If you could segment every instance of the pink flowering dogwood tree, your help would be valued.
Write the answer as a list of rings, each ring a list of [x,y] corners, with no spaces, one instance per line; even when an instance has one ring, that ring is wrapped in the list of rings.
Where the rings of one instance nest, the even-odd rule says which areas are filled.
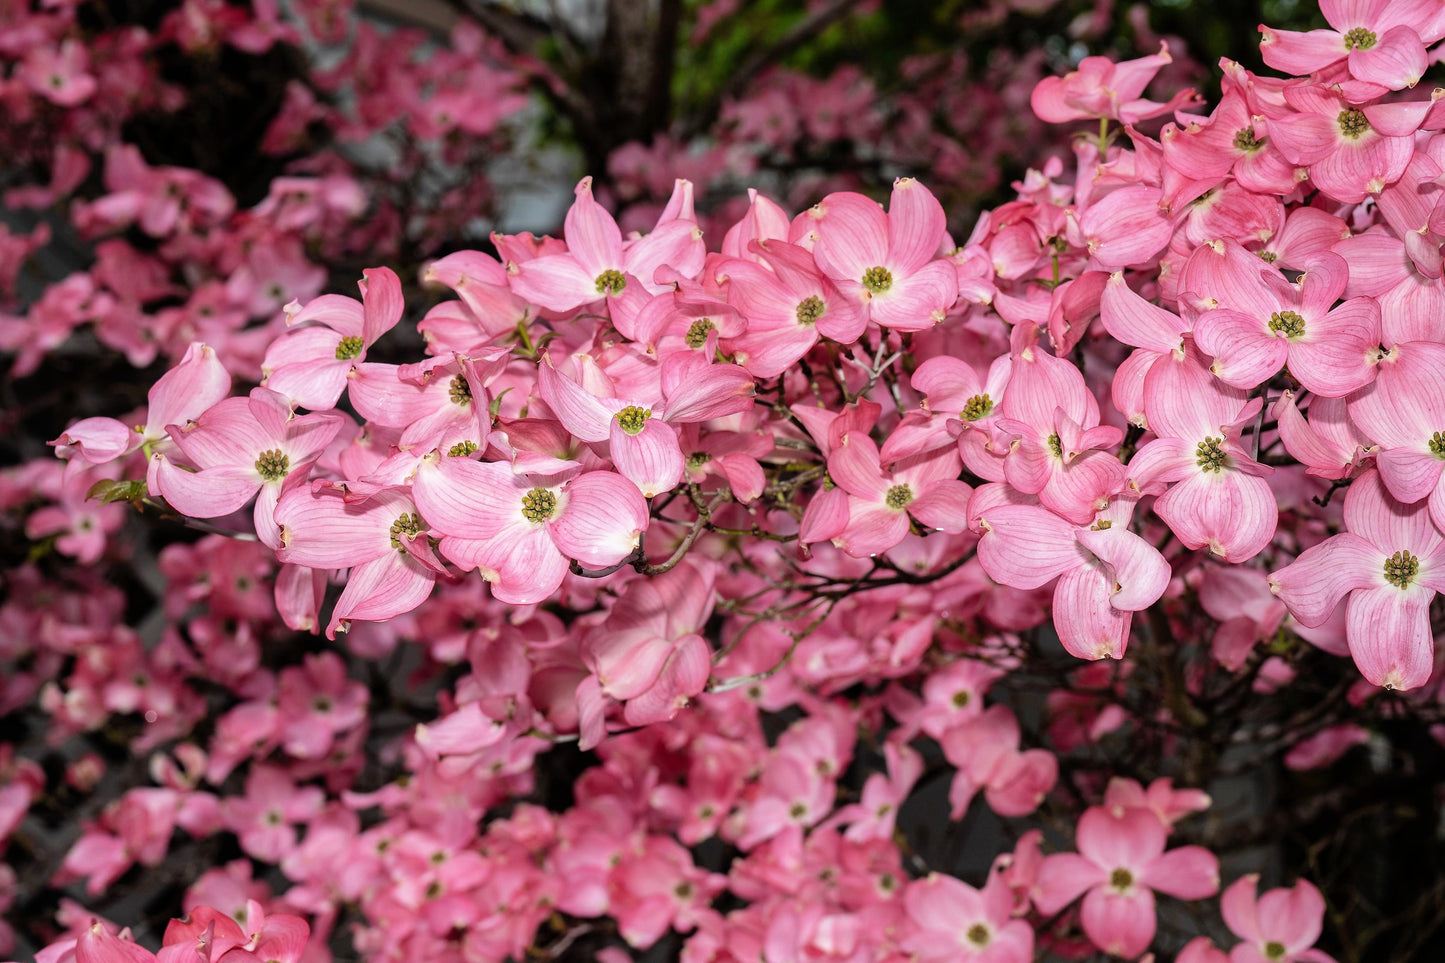
[[[1087,959],[1326,963],[1440,950],[1427,924],[1443,901],[1386,866],[1356,900],[1351,867],[1371,854],[1348,816],[1382,812],[1432,855],[1445,735],[1437,595],[1445,584],[1445,271],[1445,110],[1417,85],[1440,56],[1445,20],[1434,6],[1406,1],[1324,6],[1328,31],[1262,30],[1267,77],[1229,62],[1216,109],[1195,90],[1145,97],[1172,48],[1128,62],[1088,57],[1026,98],[1043,121],[1083,125],[1066,158],[1044,159],[959,233],[927,177],[897,176],[886,202],[831,182],[805,205],[755,188],[713,209],[661,136],[653,150],[675,165],[651,208],[613,212],[635,150],[575,184],[559,237],[493,233],[489,250],[451,251],[410,275],[379,263],[449,223],[419,225],[380,205],[362,226],[365,192],[342,162],[304,164],[243,212],[220,182],[113,143],[73,226],[96,243],[96,266],[57,283],[0,331],[23,373],[81,326],[138,365],[160,360],[145,410],[77,419],[53,437],[54,454],[0,474],[0,503],[34,549],[8,571],[0,618],[0,716],[44,720],[36,736],[0,741],[0,856],[0,958],[29,952],[44,963],[623,960],[653,951],[692,963]],[[499,58],[481,29],[459,29],[431,67],[359,28],[338,75],[288,87],[267,141],[297,143],[324,117],[349,141],[402,124],[449,165],[465,168],[527,80],[566,102],[565,85],[535,58]],[[142,99],[152,43],[210,53],[345,36],[347,3],[307,0],[295,22],[276,5],[187,0],[156,29],[87,45],[69,4],[0,23],[1,96],[24,125],[43,109],[101,133],[117,85]],[[161,618],[138,623],[104,565],[148,549],[129,505],[163,519],[172,538],[156,566]],[[780,119],[764,98],[726,108],[739,128],[861,122],[842,85]],[[17,206],[46,207],[87,182],[94,143],[80,136],[49,156],[51,182],[14,195]],[[324,293],[318,251],[361,253],[359,295]],[[113,893],[152,880],[175,919],[148,930]],[[1300,797],[1275,807],[1216,804],[1246,772]],[[1261,896],[1261,846],[1310,852]],[[0,258],[22,258],[43,240],[6,231]],[[354,72],[354,113],[320,100]],[[1377,904],[1412,897],[1392,935]],[[42,842],[67,812],[79,830],[58,847]],[[1411,807],[1379,808],[1409,771]],[[529,21],[498,19],[510,44]]]

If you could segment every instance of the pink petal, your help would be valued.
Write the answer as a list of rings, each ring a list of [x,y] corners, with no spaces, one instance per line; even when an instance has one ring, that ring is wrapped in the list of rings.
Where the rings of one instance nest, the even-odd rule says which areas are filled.
[[[1259,874],[1247,874],[1227,888],[1221,898],[1220,903],[1221,914],[1226,924],[1235,935],[1251,943],[1263,942],[1257,912],[1256,892]]]
[[[1290,347],[1286,339],[1276,336],[1258,319],[1237,311],[1218,309],[1205,312],[1196,322],[1194,330],[1196,342],[1202,351],[1214,359],[1210,370],[1228,384],[1245,389],[1252,388],[1269,379],[1283,367],[1290,354]]]
[[[994,580],[1018,589],[1039,588],[1064,572],[1081,565],[1084,560],[1074,540],[1075,527],[1043,508],[1019,505],[1004,505],[988,509],[980,518],[980,525],[986,529],[978,547],[978,557],[984,569]]]
[[[1347,532],[1335,536],[1306,550],[1294,563],[1269,575],[1271,588],[1289,608],[1294,617],[1307,626],[1314,627],[1324,623],[1344,597],[1352,591],[1377,586],[1383,567],[1384,554],[1360,536]]]
[[[1208,546],[1211,552],[1231,562],[1242,562],[1257,555],[1273,538],[1278,519],[1278,502],[1265,479],[1232,470],[1199,472],[1176,484],[1156,500],[1154,509],[1188,548],[1196,549]]]
[[[623,255],[621,232],[611,214],[595,201],[592,191],[592,178],[584,177],[576,186],[574,191],[575,199],[565,218],[564,231],[569,253],[589,279],[594,279],[605,270],[621,268]],[[650,284],[653,278],[647,277],[643,281]]]
[[[1086,893],[1081,909],[1081,920],[1086,934],[1095,945],[1107,953],[1130,959],[1141,955],[1153,940],[1157,926],[1155,900],[1151,890],[1140,887],[1128,895],[1119,894],[1104,887],[1098,887]]]
[[[1293,887],[1270,890],[1261,897],[1258,904],[1259,931],[1261,941],[1276,940],[1284,944],[1290,953],[1298,953],[1313,946],[1321,934],[1326,905],[1318,889],[1307,880],[1301,879]]]
[[[1107,881],[1110,872],[1100,865],[1076,853],[1062,853],[1045,857],[1039,868],[1037,885],[1032,895],[1033,902],[1041,914],[1049,916],[1059,912],[1092,887],[1104,885]]]
[[[691,633],[676,641],[671,654],[654,684],[646,691],[628,701],[624,708],[624,720],[630,725],[645,725],[670,719],[693,698],[703,692],[711,672],[711,650],[701,637]]]
[[[1053,621],[1064,648],[1078,658],[1095,660],[1107,657],[1123,658],[1131,616],[1109,605],[1111,585],[1101,566],[1094,564],[1072,568],[1061,575],[1056,587],[1053,602]]]
[[[351,621],[384,621],[413,610],[424,602],[431,593],[434,583],[433,574],[399,551],[391,551],[382,556],[353,567],[344,591],[338,600],[326,632],[327,638],[333,640],[338,629],[344,631]]]
[[[845,433],[830,454],[828,460],[828,472],[833,481],[842,489],[855,497],[870,501],[881,501],[884,494],[891,486],[891,481],[881,470],[877,445],[862,431]]]
[[[946,231],[946,218],[941,205],[929,190],[914,178],[898,178],[894,183],[888,210],[888,263],[896,272],[911,275],[937,255]],[[951,270],[956,295],[956,273]]]
[[[674,488],[681,481],[685,468],[685,460],[680,450],[676,430],[662,419],[654,417],[646,420],[641,430],[634,434],[627,433],[614,417],[610,426],[610,454],[620,473],[634,483],[647,498]]]
[[[822,213],[816,228],[819,237],[814,248],[814,255],[823,271],[835,279],[858,282],[869,268],[885,265],[888,255],[888,217],[877,203],[863,195],[849,192],[836,192],[825,197],[816,208]]]
[[[365,345],[369,346],[374,343],[400,320],[404,309],[404,305],[399,277],[390,268],[382,267],[363,270],[363,317],[362,336]]]
[[[1125,528],[1115,526],[1105,530],[1079,530],[1076,536],[1081,543],[1113,570],[1113,583],[1108,602],[1112,607],[1126,611],[1142,611],[1160,598],[1167,587],[1172,574],[1169,564],[1156,549],[1142,538]]]
[[[618,563],[631,554],[638,544],[640,533],[647,530],[649,522],[648,506],[637,486],[622,476],[609,472],[588,472],[573,478],[566,486],[566,504],[559,517],[549,523],[548,529],[558,548],[566,555],[588,568],[606,568]]]
[[[1405,590],[1388,586],[1357,591],[1350,596],[1347,608],[1347,634],[1351,653],[1362,674],[1373,684],[1397,690],[1408,690],[1424,684],[1430,676],[1433,664],[1434,648],[1429,622],[1429,604],[1435,593],[1421,585]]]
[[[597,290],[599,273],[590,273],[570,254],[556,254],[533,259],[518,266],[518,273],[511,278],[511,289],[513,293],[529,302],[551,310],[567,312],[602,299],[605,293]]]
[[[1201,900],[1217,894],[1220,884],[1218,859],[1214,854],[1200,846],[1183,846],[1164,853],[1141,869],[1140,878],[1145,886],[1183,900]]]

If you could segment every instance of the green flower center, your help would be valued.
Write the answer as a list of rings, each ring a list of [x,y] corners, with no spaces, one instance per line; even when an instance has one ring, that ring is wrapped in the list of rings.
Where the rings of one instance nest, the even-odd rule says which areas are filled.
[[[1262,250],[1257,252],[1259,257],[1267,263],[1273,263],[1278,259],[1278,255],[1276,252],[1268,250]]]
[[[1269,329],[1276,334],[1282,334],[1289,339],[1297,338],[1303,335],[1305,327],[1305,321],[1301,315],[1293,311],[1274,312],[1268,324]]]
[[[273,482],[281,480],[288,474],[290,466],[288,455],[278,449],[270,449],[259,454],[254,465],[255,469],[266,482]]]
[[[1196,450],[1197,463],[1200,468],[1207,472],[1220,472],[1226,467],[1227,457],[1222,448],[1223,438],[1208,437],[1203,441],[1199,443]]]
[[[797,305],[796,314],[797,323],[802,326],[813,326],[824,313],[827,308],[822,299],[815,295],[810,295]]]
[[[1403,590],[1409,587],[1419,573],[1419,559],[1408,551],[1397,551],[1384,562],[1384,576],[1387,582],[1396,587]]]
[[[1369,50],[1377,43],[1377,36],[1374,32],[1362,27],[1355,27],[1345,33],[1343,39],[1346,50]]]
[[[914,496],[909,485],[904,482],[893,486],[886,491],[885,502],[888,507],[897,510],[903,510],[914,500]]]
[[[624,432],[630,435],[636,435],[641,431],[645,423],[651,416],[651,410],[636,406],[628,406],[617,412],[615,419]]]
[[[967,690],[961,690],[954,694],[951,700],[952,704],[957,708],[961,709],[966,707],[971,702],[971,693]]]
[[[987,416],[991,413],[994,407],[994,403],[988,393],[973,396],[966,401],[960,416],[963,421],[971,422]]]
[[[991,933],[988,927],[982,923],[976,923],[966,931],[965,937],[969,943],[976,947],[981,949],[986,947],[991,942]]]
[[[1438,431],[1433,434],[1428,443],[1428,448],[1432,455],[1439,459],[1445,460],[1445,432]]]
[[[1260,149],[1263,145],[1257,138],[1253,126],[1248,126],[1238,130],[1234,135],[1233,144],[1234,148],[1243,152],[1252,153]]]
[[[614,269],[607,269],[597,276],[595,283],[596,292],[600,295],[617,296],[626,288],[626,278],[622,273]]]
[[[1109,882],[1110,887],[1121,892],[1126,891],[1133,886],[1134,878],[1131,872],[1127,868],[1119,867],[1111,872]]]
[[[1050,435],[1047,440],[1048,447],[1054,458],[1063,459],[1063,454],[1062,441],[1057,433]]]
[[[1340,112],[1337,118],[1337,122],[1342,135],[1352,140],[1357,140],[1372,129],[1362,110],[1355,108],[1349,108]]]
[[[864,287],[875,294],[886,292],[891,286],[893,282],[892,274],[887,268],[880,266],[869,267],[864,273],[861,282]]]
[[[555,516],[557,504],[555,493],[547,489],[535,487],[524,494],[522,499],[523,515],[530,521],[536,523],[544,522]]]
[[[452,403],[464,407],[471,404],[473,397],[469,383],[462,375],[452,377],[448,387],[449,398]]]
[[[356,336],[347,336],[340,340],[335,351],[335,360],[353,360],[360,356],[364,349],[364,341],[362,337]]]
[[[403,536],[414,537],[421,532],[423,525],[417,513],[403,513],[390,526],[390,535],[392,547],[405,554],[406,550],[402,542]]]
[[[476,452],[479,447],[476,442],[469,440],[463,440],[453,445],[448,451],[449,457],[466,457]]]
[[[1286,947],[1277,941],[1270,941],[1265,944],[1264,951],[1264,955],[1269,959],[1273,960],[1282,958],[1286,952]]]
[[[706,344],[709,331],[717,330],[712,318],[704,317],[694,321],[686,333],[685,340],[689,348],[700,349]]]
[[[697,470],[707,463],[711,460],[711,455],[702,451],[695,451],[688,455],[686,459],[687,468],[691,470]]]

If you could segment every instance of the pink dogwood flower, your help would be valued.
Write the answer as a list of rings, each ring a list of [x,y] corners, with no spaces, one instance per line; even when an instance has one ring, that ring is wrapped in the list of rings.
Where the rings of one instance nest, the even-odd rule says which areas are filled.
[[[1159,53],[1132,60],[1116,63],[1103,56],[1084,57],[1077,69],[1062,77],[1046,77],[1035,86],[1030,99],[1031,107],[1040,118],[1051,123],[1067,123],[1074,120],[1110,119],[1129,124],[1168,113],[1192,101],[1197,95],[1191,90],[1183,90],[1165,103],[1150,101],[1141,96],[1159,70],[1172,62],[1167,44],[1161,43]]]
[[[632,324],[650,296],[663,293],[669,286],[655,280],[659,268],[667,265],[683,276],[693,277],[702,269],[705,250],[700,229],[693,220],[676,218],[660,224],[647,236],[624,243],[617,221],[593,199],[591,177],[585,177],[575,186],[575,200],[565,218],[566,253],[544,255],[519,264],[511,280],[514,294],[551,311],[570,312],[597,302],[604,302],[613,321],[626,338],[634,335]]]
[[[339,295],[322,295],[287,315],[288,326],[316,323],[290,332],[272,343],[263,361],[264,385],[288,398],[292,403],[315,411],[334,408],[354,365],[365,360],[367,349],[400,320],[404,307],[399,277],[389,267],[364,270],[360,285],[362,301]]]
[[[1306,880],[1298,880],[1293,887],[1272,889],[1257,898],[1258,874],[1247,874],[1227,888],[1221,898],[1221,913],[1229,929],[1244,941],[1229,951],[1229,963],[1336,963],[1331,956],[1312,947],[1321,934],[1326,905],[1318,889]]]
[[[1214,358],[1211,370],[1226,383],[1246,390],[1265,382],[1288,363],[1289,373],[1312,393],[1324,397],[1341,397],[1366,385],[1375,378],[1374,357],[1380,342],[1380,307],[1372,298],[1354,297],[1336,306],[1346,288],[1350,271],[1344,259],[1330,252],[1316,255],[1299,281],[1291,284],[1279,271],[1227,239],[1217,269],[1219,307],[1202,313],[1194,325],[1194,339],[1201,350]],[[1215,260],[1207,250],[1199,252],[1205,259]]]
[[[1403,690],[1423,685],[1431,675],[1435,652],[1428,611],[1436,592],[1445,591],[1445,539],[1432,523],[1424,504],[1404,505],[1391,496],[1377,471],[1370,471],[1351,484],[1344,502],[1345,531],[1307,549],[1291,564],[1271,574],[1270,587],[1304,626],[1318,626],[1327,621],[1339,603],[1346,600],[1347,639],[1352,656],[1364,677],[1377,686]]]
[[[280,533],[274,518],[275,508],[283,492],[305,482],[315,461],[336,436],[346,419],[339,413],[323,412],[296,417],[280,394],[259,386],[246,398],[229,398],[215,405],[184,426],[166,426],[170,436],[195,471],[176,465],[166,454],[158,452],[150,460],[148,480],[152,492],[163,497],[182,514],[197,518],[212,518],[230,514],[255,497],[254,522],[258,538],[271,549],[280,547]]]
[[[943,207],[926,187],[909,177],[895,180],[887,214],[876,202],[858,193],[830,193],[813,211],[817,239],[813,251],[818,264],[844,294],[860,305],[866,317],[882,326],[904,331],[922,331],[942,321],[957,298],[957,273],[950,261],[937,257],[947,232]]]
[[[1159,436],[1141,448],[1128,465],[1129,484],[1142,494],[1158,494],[1153,510],[1189,549],[1206,548],[1230,562],[1242,562],[1258,554],[1272,539],[1278,520],[1278,502],[1264,477],[1274,470],[1256,461],[1239,442],[1243,425],[1252,421],[1263,401],[1248,400],[1243,390],[1222,385],[1208,372],[1198,351],[1191,344],[1185,353],[1159,357],[1144,378],[1144,397],[1148,426]]]
[[[333,640],[337,631],[346,631],[353,620],[382,621],[415,609],[431,594],[435,580],[445,570],[431,549],[427,527],[408,488],[384,489],[363,502],[348,502],[337,487],[315,492],[303,487],[284,493],[274,512],[281,542],[276,555],[281,562],[317,569],[350,569],[349,578],[325,632]]]
[[[1133,612],[1145,610],[1162,596],[1170,577],[1170,567],[1159,552],[1129,529],[1134,501],[1119,496],[1087,526],[1077,526],[1039,506],[1012,502],[997,484],[978,489],[969,509],[983,533],[977,552],[984,569],[994,580],[1018,589],[1036,589],[1058,578],[1054,593],[1054,621],[1064,647],[1081,659],[1122,658],[1127,644]]]
[[[847,493],[847,525],[832,539],[853,557],[867,557],[885,552],[899,544],[908,533],[911,518],[928,527],[951,533],[963,532],[967,526],[967,504],[973,490],[957,477],[961,467],[956,452],[950,449],[938,449],[933,452],[900,460],[890,472],[881,469],[877,446],[864,432],[846,432],[828,456],[828,472],[840,489]]]
[[[561,585],[571,559],[590,569],[613,567],[632,554],[649,522],[647,505],[635,485],[614,472],[588,471],[564,481],[554,477],[514,473],[507,464],[432,455],[422,461],[413,486],[422,515],[441,537],[440,552],[463,569],[478,568],[499,600],[512,604],[533,604],[549,598]]]
[[[1153,811],[1139,807],[1095,807],[1088,808],[1078,822],[1076,841],[1079,852],[1047,856],[1040,868],[1033,902],[1045,916],[1057,913],[1082,895],[1081,919],[1086,936],[1103,952],[1132,959],[1144,952],[1152,941],[1157,928],[1155,890],[1185,900],[1204,899],[1217,893],[1219,885],[1218,859],[1201,846],[1184,846],[1165,852],[1168,831]]]
[[[951,876],[931,872],[927,877],[910,883],[904,894],[904,905],[909,919],[918,929],[904,938],[904,945],[920,963],[1028,963],[1034,959],[1034,931],[1027,921],[1013,917],[1014,900],[1003,874],[993,873],[980,891]]]
[[[1426,45],[1441,38],[1426,25],[1436,22],[1438,8],[1428,0],[1366,0],[1362,3],[1322,0],[1320,10],[1331,29],[1304,31],[1278,30],[1261,25],[1260,54],[1267,65],[1298,77],[1318,72],[1344,61],[1351,77],[1378,87],[1380,92],[1414,87],[1428,66]],[[1424,39],[1416,30],[1427,27]]]

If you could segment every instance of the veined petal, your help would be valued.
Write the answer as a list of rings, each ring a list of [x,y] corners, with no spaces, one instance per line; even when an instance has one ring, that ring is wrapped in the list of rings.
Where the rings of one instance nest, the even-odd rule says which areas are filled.
[[[1250,389],[1269,379],[1281,369],[1290,355],[1290,347],[1286,339],[1274,336],[1261,320],[1237,311],[1222,308],[1205,312],[1198,319],[1194,328],[1195,341],[1203,352],[1214,359],[1210,370],[1222,380],[1236,387]]]
[[[1124,280],[1122,272],[1115,272],[1109,278],[1100,299],[1100,319],[1108,333],[1123,343],[1162,354],[1180,350],[1182,346],[1182,333],[1188,330],[1188,324],[1179,316],[1142,298],[1130,288]]]
[[[1269,578],[1271,589],[1285,604],[1296,619],[1306,626],[1316,627],[1327,621],[1340,601],[1351,591],[1376,587],[1379,583],[1385,557],[1384,553],[1358,535],[1349,532],[1336,535],[1306,550],[1290,565],[1271,574]]]
[[[1351,653],[1362,675],[1373,684],[1401,691],[1418,687],[1428,681],[1433,665],[1434,645],[1429,622],[1429,606],[1435,592],[1420,585],[1403,591],[1392,586],[1353,592],[1347,606],[1347,636]]]
[[[914,178],[897,178],[894,183],[888,210],[888,255],[890,264],[905,274],[912,274],[937,255],[946,230],[946,218],[940,203],[928,189]],[[954,275],[956,296],[956,273],[950,266],[950,273]]]
[[[848,555],[858,558],[868,557],[885,552],[899,544],[908,535],[909,521],[906,511],[892,508],[880,502],[866,501],[850,496],[848,522],[842,532],[834,539]]]
[[[592,191],[592,177],[583,177],[576,186],[574,192],[575,199],[565,218],[564,233],[570,257],[574,259],[582,273],[593,279],[606,269],[621,269],[623,261],[623,247],[620,229],[611,214],[595,201]],[[651,277],[643,279],[648,283],[652,281]]]
[[[1067,651],[1080,659],[1122,658],[1127,644],[1130,615],[1109,605],[1112,586],[1102,565],[1086,563],[1061,574],[1056,586],[1053,602],[1053,620],[1061,642]]]
[[[192,472],[174,466],[164,454],[159,452],[152,457],[152,471],[150,475],[154,489],[174,508],[182,514],[196,518],[213,518],[229,514],[243,507],[263,484],[255,471],[233,466],[224,466]]]
[[[649,513],[647,503],[636,485],[621,475],[609,472],[588,472],[574,478],[566,485],[567,501],[565,509],[558,518],[548,524],[549,533],[562,553],[589,568],[604,568],[618,563],[630,555],[639,543],[639,535],[649,527]]]
[[[362,336],[365,345],[369,346],[374,343],[400,320],[404,309],[404,304],[399,277],[389,268],[384,267],[363,270],[362,292],[363,316]]]
[[[837,192],[826,196],[818,206],[822,216],[815,222],[818,238],[814,248],[814,255],[823,271],[835,279],[858,283],[868,269],[884,265],[888,255],[888,218],[878,203],[863,195],[849,192]]]
[[[413,493],[420,512],[435,533],[467,539],[489,539],[499,537],[503,531],[528,523],[522,513],[524,495],[532,487],[527,480],[514,474],[506,464],[447,457],[438,459],[434,457],[423,461],[418,467],[413,485]]]
[[[1066,521],[1043,508],[1023,505],[1003,505],[988,509],[979,519],[984,532],[978,546],[979,560],[986,573],[997,582],[1019,589],[1037,589],[1067,571],[1085,563],[1074,538],[1075,528]]]
[[[518,273],[511,278],[511,289],[513,293],[529,302],[554,311],[570,311],[603,298],[605,293],[597,291],[599,272],[591,273],[570,254],[554,254],[537,258],[518,265]]]
[[[613,412],[596,397],[575,382],[556,371],[550,364],[544,361],[538,368],[538,386],[543,398],[562,424],[578,439],[591,443],[608,440]]]
[[[661,418],[648,418],[637,433],[629,434],[614,417],[610,424],[610,455],[619,472],[636,484],[644,496],[650,497],[673,488],[681,481],[685,468],[685,460],[680,450],[676,430]]]
[[[1163,556],[1144,539],[1123,527],[1111,527],[1103,530],[1082,529],[1077,532],[1078,541],[1113,570],[1113,583],[1109,598],[1110,606],[1125,611],[1142,611],[1160,598],[1167,587],[1172,574],[1170,566]]]
[[[354,567],[341,596],[338,600],[326,632],[327,638],[334,639],[338,630],[344,631],[351,621],[384,621],[413,610],[427,599],[434,585],[434,577],[431,572],[398,551],[392,551]]]
[[[1177,483],[1157,499],[1154,506],[1155,513],[1169,525],[1181,542],[1191,549],[1207,547],[1215,554],[1231,562],[1245,561],[1259,553],[1273,537],[1278,519],[1278,502],[1265,479],[1233,470],[1198,472]]]
[[[877,502],[882,500],[884,493],[890,488],[890,480],[881,470],[877,446],[865,432],[847,432],[829,455],[828,464],[829,475],[838,486],[851,495],[861,499]]]

